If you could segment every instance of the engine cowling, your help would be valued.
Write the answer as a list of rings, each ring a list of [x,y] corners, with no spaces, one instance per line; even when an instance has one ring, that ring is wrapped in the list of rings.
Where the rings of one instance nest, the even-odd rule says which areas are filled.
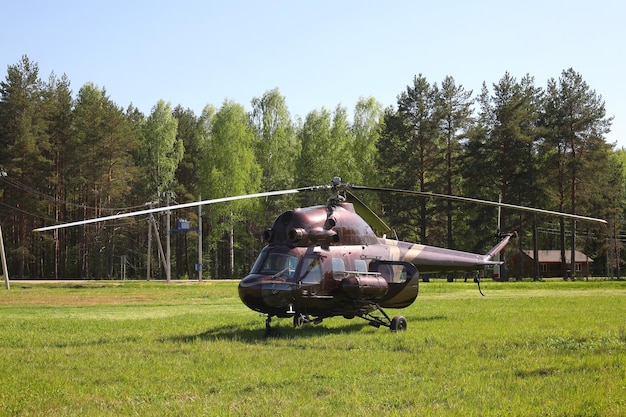
[[[312,227],[308,231],[303,228],[293,228],[288,231],[288,239],[293,243],[314,243],[319,244],[324,243],[328,244],[332,242],[333,243],[339,242],[339,237],[336,231],[332,230],[327,230],[321,227]]]
[[[348,297],[355,299],[376,300],[382,298],[387,294],[389,287],[387,281],[379,275],[352,275],[341,280],[341,287]]]

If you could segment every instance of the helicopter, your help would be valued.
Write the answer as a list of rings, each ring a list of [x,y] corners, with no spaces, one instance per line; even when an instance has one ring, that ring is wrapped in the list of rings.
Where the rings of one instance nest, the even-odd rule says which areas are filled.
[[[350,191],[365,190],[462,201],[604,223],[602,219],[478,199],[416,191],[354,185],[342,182],[341,177],[334,177],[329,185],[316,186],[213,199],[137,211],[38,228],[38,232],[164,211],[245,199],[323,190],[331,190],[326,204],[289,210],[277,216],[271,227],[264,231],[263,236],[265,243],[247,276],[240,280],[237,290],[241,301],[252,310],[265,315],[266,336],[278,335],[279,331],[271,326],[272,318],[292,318],[294,327],[306,324],[319,324],[326,318],[341,316],[347,319],[360,318],[377,328],[385,327],[393,331],[407,330],[407,319],[401,315],[390,316],[384,309],[402,309],[411,305],[418,297],[420,273],[444,271],[475,271],[488,266],[502,264],[494,258],[516,236],[516,232],[500,234],[500,240],[485,255],[403,241],[387,238],[386,233],[393,232],[382,220]],[[380,238],[373,229],[384,233]]]

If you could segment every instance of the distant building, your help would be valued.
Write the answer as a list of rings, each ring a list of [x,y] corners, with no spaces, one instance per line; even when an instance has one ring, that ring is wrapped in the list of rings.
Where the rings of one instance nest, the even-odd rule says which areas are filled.
[[[539,273],[536,275],[542,278],[555,277],[562,277],[561,260],[561,250],[539,250],[538,255]],[[511,277],[535,277],[535,264],[532,250],[523,250],[509,259]],[[585,277],[589,276],[590,265],[594,261],[589,256],[579,251],[575,251],[575,264],[574,268],[576,277]],[[565,255],[566,255],[567,269],[571,270],[571,250],[567,249]]]

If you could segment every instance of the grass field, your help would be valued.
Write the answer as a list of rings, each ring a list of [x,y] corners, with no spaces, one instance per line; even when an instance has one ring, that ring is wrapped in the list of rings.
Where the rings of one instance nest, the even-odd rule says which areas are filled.
[[[471,283],[423,282],[417,302],[401,312],[408,320],[408,331],[396,333],[370,327],[364,320],[327,319],[320,325],[292,329],[290,320],[273,320],[283,333],[281,338],[264,340],[264,318],[246,308],[238,299],[236,282],[215,282],[178,284],[92,281],[83,283],[17,284],[0,292],[0,416],[117,416],[121,415],[294,416],[626,416],[626,281],[507,283],[483,283],[484,298]]]

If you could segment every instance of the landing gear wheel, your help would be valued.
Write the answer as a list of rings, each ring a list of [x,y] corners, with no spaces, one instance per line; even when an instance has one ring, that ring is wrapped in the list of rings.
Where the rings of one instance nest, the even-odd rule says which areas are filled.
[[[391,320],[390,329],[392,332],[399,331],[405,331],[407,328],[407,321],[404,316],[397,315],[399,316],[396,316]]]

